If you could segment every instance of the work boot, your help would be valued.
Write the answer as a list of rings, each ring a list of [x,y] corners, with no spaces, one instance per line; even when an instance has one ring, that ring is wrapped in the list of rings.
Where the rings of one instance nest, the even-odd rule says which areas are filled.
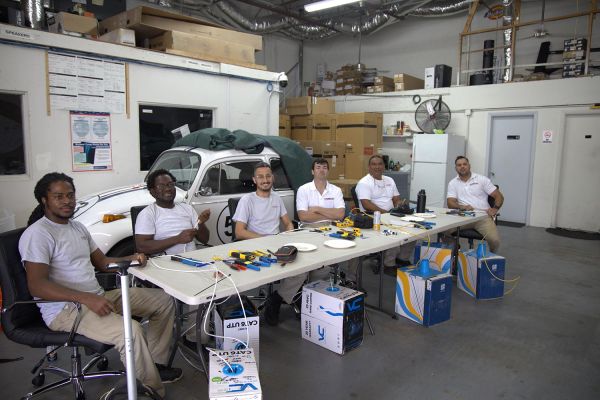
[[[182,369],[173,367],[169,367],[165,365],[159,364],[155,364],[159,373],[162,383],[172,383],[177,381],[182,378],[183,374]]]
[[[281,304],[283,300],[276,290],[270,295],[268,297],[265,302],[264,314],[264,318],[267,324],[271,326],[277,326],[279,321],[279,313]]]

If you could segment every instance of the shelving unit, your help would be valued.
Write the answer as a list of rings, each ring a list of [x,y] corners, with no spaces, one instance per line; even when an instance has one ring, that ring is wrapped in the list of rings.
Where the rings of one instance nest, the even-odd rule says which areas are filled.
[[[527,68],[541,66],[562,66],[569,62],[558,62],[523,64],[515,64],[515,58],[517,43],[516,35],[519,28],[550,22],[578,18],[587,16],[587,31],[586,35],[577,35],[587,39],[587,43],[586,56],[584,61],[585,65],[585,70],[584,75],[588,75],[590,71],[590,65],[598,65],[598,60],[591,59],[593,25],[593,21],[596,14],[600,12],[597,4],[597,0],[591,0],[588,11],[573,13],[566,15],[523,22],[520,21],[520,12],[521,0],[514,0],[514,11],[511,24],[493,28],[488,28],[471,31],[471,24],[479,6],[484,3],[479,0],[473,0],[468,15],[463,31],[460,33],[459,46],[459,71],[457,79],[458,86],[465,81],[468,83],[468,74],[481,71],[493,71],[505,75],[506,70],[509,70],[507,82],[513,79],[515,68]],[[495,66],[491,68],[478,68],[472,69],[469,67],[470,63],[471,54],[475,53],[479,53],[489,50],[493,51],[498,50],[504,51],[509,48],[512,62],[509,66]],[[487,49],[479,48],[475,49],[471,49],[471,36],[500,31],[510,31],[511,35],[511,41],[510,45],[502,45]],[[466,60],[466,69],[462,66]]]

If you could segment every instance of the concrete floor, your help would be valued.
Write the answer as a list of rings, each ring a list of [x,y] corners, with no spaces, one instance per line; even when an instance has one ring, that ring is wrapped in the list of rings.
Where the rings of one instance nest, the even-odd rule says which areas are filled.
[[[282,308],[283,321],[277,328],[261,327],[260,374],[265,398],[270,399],[553,399],[600,399],[600,242],[555,237],[538,228],[514,228],[501,226],[502,253],[507,259],[507,277],[522,276],[517,288],[502,300],[476,301],[454,287],[451,320],[426,329],[403,318],[396,320],[383,313],[369,311],[377,335],[371,336],[366,329],[363,345],[342,357],[301,339],[299,322],[294,319],[289,308]],[[13,344],[2,335],[0,339],[0,358],[23,356],[24,360],[0,365],[0,388],[4,399],[16,399],[31,389],[29,370],[42,352]],[[185,376],[181,381],[167,386],[167,399],[207,399],[207,384],[201,373],[193,369],[178,355],[175,364],[185,369]],[[87,383],[88,399],[95,399],[109,387],[111,380]],[[40,399],[72,399],[71,390],[67,386]],[[393,279],[386,276],[386,304],[391,311],[393,297]],[[63,351],[59,357],[60,365],[68,361],[68,353]],[[365,279],[372,281],[378,278],[365,268]],[[110,356],[112,366],[120,366],[113,350]],[[371,292],[369,301],[375,301],[375,292]]]

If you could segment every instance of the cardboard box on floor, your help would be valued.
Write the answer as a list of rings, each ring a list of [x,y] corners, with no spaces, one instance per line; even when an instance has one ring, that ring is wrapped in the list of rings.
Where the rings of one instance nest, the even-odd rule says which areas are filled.
[[[335,112],[335,101],[327,99],[307,96],[303,96],[301,97],[291,97],[286,99],[286,106],[287,114],[292,115],[326,114]]]
[[[344,199],[347,199],[352,200],[351,192],[351,188],[355,186],[358,183],[359,179],[349,179],[343,178],[345,179],[329,179],[329,182],[339,187],[342,191]],[[354,205],[357,206],[359,205]]]
[[[345,113],[343,114],[337,114],[336,140],[345,143],[345,178],[350,179],[359,179],[366,175],[368,168],[368,160],[373,154],[378,154],[378,150],[382,145],[382,113]]]
[[[291,119],[289,115],[284,114],[280,114],[279,117],[279,136],[284,137],[291,138]]]
[[[337,114],[331,113],[327,114],[317,114],[312,116],[313,128],[312,132],[313,136],[312,139],[315,140],[332,141],[336,141],[336,134]]]
[[[312,140],[312,116],[308,115],[291,115],[291,136],[292,140]]]
[[[370,146],[359,148],[353,147],[346,145],[346,150],[344,154],[344,160],[345,168],[344,177],[348,179],[360,179],[368,173],[368,161],[372,155],[378,154],[376,147]]]
[[[210,21],[166,11],[150,7],[140,6],[105,19],[100,24],[100,33],[102,34],[120,28],[129,28],[135,30],[137,39],[141,41],[144,39],[150,39],[160,35],[168,31],[178,31],[240,44],[252,47],[256,50],[262,50],[263,45],[261,36],[236,31],[222,28]]]
[[[48,32],[66,34],[73,33],[90,35],[94,37],[98,35],[98,22],[96,18],[72,14],[64,12],[60,12],[48,19]]]

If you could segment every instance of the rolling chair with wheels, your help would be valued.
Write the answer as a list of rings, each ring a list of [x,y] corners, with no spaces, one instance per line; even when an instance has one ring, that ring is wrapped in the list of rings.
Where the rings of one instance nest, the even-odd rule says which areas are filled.
[[[467,239],[469,245],[469,249],[473,249],[475,240],[479,241],[483,240],[483,235],[476,230],[471,228],[466,229],[458,229],[459,234],[459,238]],[[495,199],[491,196],[488,196],[488,203],[490,207],[494,207],[495,203]],[[493,218],[494,223],[497,224],[497,220],[498,214],[496,214]],[[497,189],[499,189],[499,185],[495,185]],[[456,237],[456,232],[452,235]]]
[[[32,372],[36,375],[31,382],[37,389],[25,395],[23,399],[29,399],[57,388],[71,384],[77,400],[85,399],[83,384],[87,380],[126,375],[123,371],[105,371],[109,363],[103,354],[114,346],[98,342],[76,333],[79,318],[77,318],[70,332],[52,331],[46,325],[36,304],[50,301],[33,300],[28,288],[26,274],[22,264],[18,248],[19,239],[26,228],[21,228],[0,234],[0,280],[3,298],[2,325],[8,340],[35,348],[45,348],[49,346],[69,347],[71,351],[71,371],[45,364],[46,354],[36,365]],[[82,367],[79,347],[84,347],[86,354],[95,354],[86,365]],[[46,372],[51,372],[64,378],[44,386]],[[101,372],[89,372],[91,368],[96,365]],[[81,304],[75,303],[79,311]]]

